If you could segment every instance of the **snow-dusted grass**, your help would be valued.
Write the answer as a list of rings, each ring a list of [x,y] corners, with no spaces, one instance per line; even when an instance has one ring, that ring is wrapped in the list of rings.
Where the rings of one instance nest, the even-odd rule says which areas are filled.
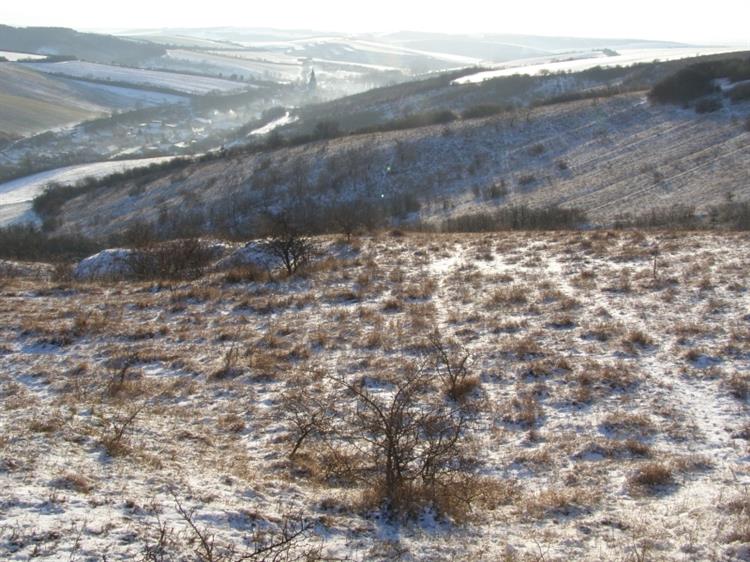
[[[355,240],[351,247],[319,239],[324,254],[306,274],[289,280],[215,273],[195,282],[72,284],[16,276],[0,282],[0,476],[0,557],[10,560],[100,557],[105,552],[109,560],[141,558],[157,542],[160,524],[166,526],[168,549],[189,558],[196,547],[174,500],[194,511],[194,521],[220,544],[238,545],[256,529],[277,530],[284,514],[301,514],[314,524],[306,542],[329,556],[358,560],[401,559],[430,560],[631,560],[740,559],[750,543],[747,400],[750,356],[749,236],[745,234],[590,232],[582,233],[382,236]],[[284,392],[293,389],[315,399],[325,392],[325,373],[379,380],[403,359],[419,359],[434,328],[466,347],[486,402],[471,433],[485,486],[463,524],[425,516],[417,522],[391,525],[363,506],[367,483],[347,482],[325,448],[311,437],[292,462],[288,457],[293,443]]]
[[[167,72],[112,66],[80,61],[67,61],[56,63],[33,63],[33,69],[42,72],[75,78],[105,80],[128,83],[137,86],[166,88],[180,92],[199,95],[215,92],[228,92],[246,89],[250,86],[241,83],[215,78]]]
[[[31,211],[33,199],[43,191],[49,184],[71,185],[90,177],[97,178],[132,169],[160,163],[169,160],[169,157],[152,158],[114,161],[89,164],[75,165],[35,174],[0,184],[0,226],[5,226],[16,223],[34,221],[34,216]]]

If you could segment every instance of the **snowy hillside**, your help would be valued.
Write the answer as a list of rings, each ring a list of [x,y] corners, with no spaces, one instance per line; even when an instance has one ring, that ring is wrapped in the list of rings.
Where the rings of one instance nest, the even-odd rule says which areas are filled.
[[[252,221],[257,210],[280,208],[305,199],[323,205],[350,201],[415,197],[422,206],[418,216],[428,221],[511,204],[584,208],[594,222],[607,223],[624,213],[640,214],[651,209],[680,204],[696,205],[699,209],[724,201],[730,193],[741,201],[750,198],[750,134],[744,122],[750,110],[746,104],[729,104],[720,112],[699,116],[692,110],[649,104],[643,92],[509,112],[493,117],[396,132],[359,135],[256,154],[239,155],[194,165],[150,182],[107,187],[65,205],[61,217],[63,230],[79,230],[95,237],[120,231],[136,220],[157,221],[157,210],[208,218],[205,213],[230,208],[236,221]]]

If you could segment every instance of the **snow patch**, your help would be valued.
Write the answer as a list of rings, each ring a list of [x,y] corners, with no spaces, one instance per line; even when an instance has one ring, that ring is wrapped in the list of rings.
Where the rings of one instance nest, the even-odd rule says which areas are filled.
[[[137,252],[130,249],[107,249],[85,259],[78,263],[73,272],[74,277],[79,280],[86,280],[133,277],[134,273],[132,265],[132,261]]]

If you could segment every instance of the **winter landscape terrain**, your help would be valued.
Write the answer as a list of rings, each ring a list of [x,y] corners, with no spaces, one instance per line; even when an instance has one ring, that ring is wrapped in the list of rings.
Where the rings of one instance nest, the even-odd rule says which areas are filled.
[[[285,279],[275,268],[245,277],[224,257],[208,275],[195,282],[128,283],[51,281],[45,269],[29,269],[3,281],[0,463],[5,481],[0,504],[0,546],[5,558],[142,559],[232,559],[228,551],[255,548],[251,540],[278,540],[285,525],[307,525],[289,555],[340,559],[527,560],[606,559],[629,560],[744,559],[749,540],[747,403],[750,332],[748,313],[748,237],[744,234],[601,232],[586,233],[375,236],[352,242],[318,239],[316,257],[304,275]],[[312,430],[296,451],[303,415],[314,416],[322,405],[345,397],[347,381],[386,401],[400,375],[433,358],[436,332],[453,363],[467,357],[467,391],[472,402],[463,453],[472,460],[470,474],[447,476],[443,514],[427,509],[406,523],[384,519],[377,502],[378,455],[352,436]],[[211,537],[211,558],[200,543],[199,532]],[[443,388],[438,368],[430,384]],[[248,256],[227,247],[225,256]]]
[[[750,52],[747,45],[489,33],[344,32],[245,27],[123,27],[102,31],[0,26],[0,560],[188,562],[430,560],[750,561]]]

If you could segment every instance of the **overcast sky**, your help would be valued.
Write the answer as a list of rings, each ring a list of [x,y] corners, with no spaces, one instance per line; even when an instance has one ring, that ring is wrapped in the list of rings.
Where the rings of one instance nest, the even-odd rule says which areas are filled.
[[[411,2],[404,0],[377,0],[370,3],[351,0],[298,0],[256,1],[216,0],[192,3],[163,0],[92,1],[82,0],[53,0],[33,1],[3,0],[0,6],[0,23],[23,26],[34,25],[73,27],[77,29],[105,29],[183,27],[267,27],[309,29],[350,32],[411,30],[462,33],[496,32],[587,37],[608,37],[669,40],[699,43],[733,43],[750,44],[750,0],[716,0],[698,3],[672,0],[628,0],[621,2],[594,0],[571,0],[567,2],[548,0],[523,0],[511,3],[482,0]]]

